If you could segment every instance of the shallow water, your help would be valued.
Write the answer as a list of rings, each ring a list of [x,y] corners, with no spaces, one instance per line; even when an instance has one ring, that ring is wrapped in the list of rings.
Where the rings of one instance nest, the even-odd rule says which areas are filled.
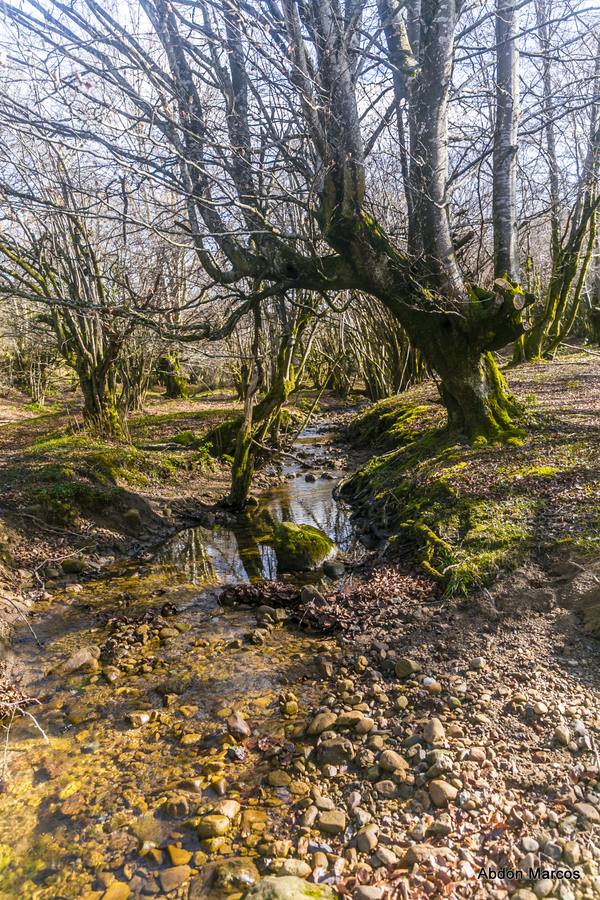
[[[313,660],[328,644],[294,627],[275,628],[263,646],[247,641],[256,626],[256,616],[247,608],[220,608],[216,589],[224,584],[278,576],[274,553],[267,543],[257,541],[252,517],[240,526],[190,529],[175,536],[147,566],[127,565],[108,578],[66,590],[37,606],[32,623],[42,646],[41,650],[25,628],[17,636],[15,650],[23,662],[29,691],[42,701],[32,710],[45,738],[32,720],[18,719],[10,730],[10,763],[7,792],[0,797],[0,897],[76,898],[102,888],[103,873],[140,886],[157,886],[156,877],[169,863],[163,847],[168,840],[195,854],[189,863],[201,869],[206,854],[248,855],[262,835],[285,829],[286,811],[293,796],[287,788],[264,788],[264,776],[278,764],[268,757],[275,751],[285,752],[286,741],[303,723],[302,711],[318,697],[320,679]],[[331,496],[338,477],[307,482],[295,463],[285,466],[286,482],[260,496],[256,514],[318,526],[346,550],[352,538],[346,510]],[[200,844],[190,821],[221,796],[239,799],[248,819],[218,846]],[[93,645],[102,646],[115,633],[114,656],[100,660],[103,668],[112,664],[120,674],[112,685],[102,672],[79,671],[67,676],[51,672],[75,651]],[[253,736],[243,749],[230,748],[223,723],[233,709],[240,710],[253,728]],[[318,460],[325,451],[321,436],[309,431],[295,448]],[[131,727],[131,714],[150,718],[139,727]]]

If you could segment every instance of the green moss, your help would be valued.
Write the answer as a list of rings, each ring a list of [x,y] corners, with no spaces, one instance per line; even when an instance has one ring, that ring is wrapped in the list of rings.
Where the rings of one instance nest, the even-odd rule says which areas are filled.
[[[489,443],[478,447],[456,442],[456,438],[445,429],[429,427],[433,419],[425,407],[412,405],[396,398],[377,404],[356,419],[348,431],[381,446],[400,440],[398,449],[373,458],[342,486],[345,495],[362,497],[368,514],[377,515],[384,521],[393,541],[408,543],[424,571],[442,583],[447,593],[466,593],[476,587],[487,584],[502,570],[516,565],[532,547],[537,500],[526,494],[516,496],[510,492],[497,497],[485,490],[480,494],[471,477],[473,468],[487,463],[505,450]],[[550,472],[551,467],[541,467],[543,473]]]
[[[549,465],[542,465],[538,466],[526,466],[515,472],[511,473],[509,477],[517,479],[519,478],[532,477],[550,477],[561,471],[558,467]]]
[[[316,568],[330,556],[334,550],[335,544],[325,533],[310,525],[300,525],[290,522],[276,523],[272,536],[268,539],[275,551],[279,571],[286,572],[306,571]]]
[[[416,404],[397,396],[379,401],[354,418],[348,427],[347,432],[348,439],[356,446],[375,446],[380,449],[397,448],[413,440],[422,433],[424,428],[438,422],[442,417],[440,410],[431,404]]]
[[[74,433],[56,432],[39,437],[23,450],[19,462],[4,471],[7,484],[18,484],[23,505],[28,508],[38,517],[59,525],[72,524],[82,516],[103,511],[112,505],[129,503],[124,488],[143,487],[153,483],[162,483],[175,480],[190,470],[206,471],[214,465],[204,445],[170,452],[143,450],[130,444],[106,442],[89,432],[79,431]]]

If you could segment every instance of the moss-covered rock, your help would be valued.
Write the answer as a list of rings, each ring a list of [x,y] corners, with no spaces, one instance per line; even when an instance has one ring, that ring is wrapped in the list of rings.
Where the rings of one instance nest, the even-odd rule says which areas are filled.
[[[338,896],[329,885],[310,883],[295,876],[289,876],[275,877],[271,876],[264,879],[254,886],[243,895],[244,900],[305,900],[310,897],[314,900],[333,900]]]
[[[324,532],[310,525],[300,525],[290,522],[276,523],[271,540],[277,559],[279,572],[294,572],[309,571],[317,567],[335,552],[335,544]]]

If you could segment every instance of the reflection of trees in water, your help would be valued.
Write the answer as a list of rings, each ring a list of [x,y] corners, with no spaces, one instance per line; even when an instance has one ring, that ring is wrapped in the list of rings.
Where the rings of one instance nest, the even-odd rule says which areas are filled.
[[[311,490],[304,488],[294,495],[293,483],[290,490],[286,485],[286,494],[282,496],[276,496],[271,506],[276,518],[282,521],[292,521],[298,524],[312,525],[322,530],[343,549],[347,549],[349,545],[351,536],[351,527],[347,510],[333,499],[329,487],[321,493],[316,489]]]
[[[349,548],[352,533],[347,510],[333,499],[330,484],[307,484],[303,482],[288,482],[269,496],[267,504],[253,516],[238,521],[228,528],[217,527],[211,530],[203,527],[193,528],[179,534],[157,558],[157,562],[168,562],[184,574],[196,585],[267,579],[275,579],[277,575],[276,555],[268,540],[275,520],[312,525],[322,530],[343,549]]]
[[[232,580],[239,581],[248,581],[248,575],[241,558],[236,537],[231,530],[218,528],[213,530],[197,527],[184,532],[173,542],[159,560],[171,562],[195,584],[213,584]]]

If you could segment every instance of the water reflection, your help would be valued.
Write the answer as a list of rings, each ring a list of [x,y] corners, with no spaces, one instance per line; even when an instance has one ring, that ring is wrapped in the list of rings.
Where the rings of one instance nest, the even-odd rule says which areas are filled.
[[[216,526],[212,529],[197,527],[181,532],[160,551],[155,561],[172,567],[198,585],[210,585],[276,579],[278,574],[276,555],[268,537],[272,521],[288,521],[317,527],[327,534],[343,551],[350,548],[352,536],[348,507],[333,498],[333,490],[340,476],[333,473],[331,478],[321,478],[317,472],[317,481],[306,481],[298,463],[283,468],[288,480],[263,494],[255,511],[228,527]],[[299,441],[298,446],[307,448],[309,453],[314,457],[319,448],[314,447],[315,435],[310,432]]]

